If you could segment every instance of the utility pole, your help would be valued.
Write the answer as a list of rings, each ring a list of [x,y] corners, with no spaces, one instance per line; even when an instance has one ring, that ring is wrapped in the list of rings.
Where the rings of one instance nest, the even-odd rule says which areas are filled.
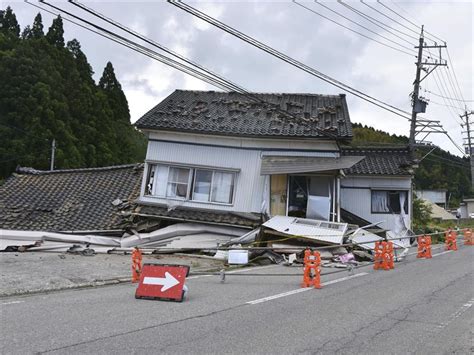
[[[52,171],[54,170],[55,156],[56,144],[55,139],[52,140],[51,153],[51,158],[50,167],[50,171]]]
[[[446,66],[447,64],[445,60],[443,61],[441,57],[441,48],[446,48],[446,44],[440,45],[436,43],[433,45],[427,45],[424,41],[424,26],[422,26],[419,41],[419,45],[414,48],[418,48],[418,53],[416,65],[416,72],[415,81],[413,82],[414,88],[412,95],[412,110],[409,143],[410,150],[413,154],[416,144],[416,136],[421,133],[426,134],[422,141],[431,133],[446,133],[442,128],[439,122],[425,119],[417,120],[417,113],[425,113],[427,103],[424,99],[419,97],[420,86],[421,82],[439,66]],[[431,58],[431,52],[429,57],[423,61],[423,49],[431,49],[429,48],[439,49],[439,59]],[[420,77],[423,70],[426,74],[422,78]],[[432,66],[429,70],[425,66]]]
[[[418,50],[418,54],[416,66],[416,77],[414,83],[414,87],[412,108],[411,125],[409,141],[410,150],[414,152],[415,142],[416,121],[418,110],[420,80],[422,66],[422,60],[424,39],[423,34],[423,25],[422,27],[419,42]]]
[[[466,153],[469,154],[470,160],[471,180],[471,185],[473,190],[474,188],[474,150],[473,143],[471,135],[474,132],[472,132],[470,127],[471,123],[470,121],[470,117],[474,112],[474,111],[469,112],[465,111],[464,115],[460,116],[463,121],[464,118],[465,122],[466,130],[464,133],[467,133],[467,143],[463,144],[466,146]]]

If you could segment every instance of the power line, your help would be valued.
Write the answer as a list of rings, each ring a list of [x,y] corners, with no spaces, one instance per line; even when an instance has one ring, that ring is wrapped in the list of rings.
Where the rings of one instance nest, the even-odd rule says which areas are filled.
[[[218,20],[195,8],[179,0],[168,0],[169,3],[210,24],[248,43],[272,55],[285,62],[318,78],[344,90],[370,103],[404,118],[410,121],[410,113],[377,99],[351,87],[331,77],[288,56],[265,44]],[[440,131],[435,129],[442,128],[437,122],[424,119],[423,127],[434,129],[433,132],[443,133],[447,135],[451,142],[464,154],[464,152],[450,136],[446,131]],[[432,122],[436,127],[430,127],[429,123],[425,122]]]
[[[247,35],[236,29],[223,23],[220,21],[180,1],[168,0],[169,3],[195,16],[248,43],[276,57],[281,60],[318,78],[328,83],[354,95],[370,103],[409,120],[408,112],[387,103],[354,88],[296,60],[283,53],[278,51],[272,47],[268,46],[252,37]]]
[[[397,29],[388,25],[381,21],[372,17],[353,7],[345,3],[341,0],[337,0],[337,2],[351,11],[355,13],[366,20],[379,27],[393,34],[393,32],[388,31],[387,28],[388,28],[393,31],[397,32],[404,35],[405,36],[415,40],[418,41],[418,38]]]
[[[390,10],[393,12],[404,19],[408,22],[414,25],[415,27],[420,28],[420,25],[418,25],[414,23],[408,19],[404,17],[397,12],[393,10]],[[390,0],[393,4],[403,12],[409,16],[413,16],[395,2],[391,0]],[[425,31],[426,33],[444,43],[446,43],[446,41],[427,31]],[[381,1],[377,0],[377,2],[384,6],[388,8],[388,6],[387,5],[383,5]],[[416,20],[419,22],[422,22],[420,21]],[[435,42],[434,40],[431,41]]]
[[[450,105],[445,103],[445,104],[434,101],[431,99],[429,99],[429,103],[431,103],[442,106],[450,107],[455,109],[459,109],[459,107]]]
[[[424,92],[427,92],[438,97],[443,98],[444,98],[457,101],[468,102],[474,102],[474,100],[460,100],[455,98],[449,97],[447,97],[426,89],[423,89]]]
[[[448,49],[446,49],[448,57],[449,63],[450,61],[450,66],[453,72],[454,76],[461,99],[465,102],[467,102],[466,101],[463,96],[462,91],[459,84],[456,73],[454,67],[453,62],[451,59],[451,57]]]
[[[464,108],[459,102],[459,96],[458,96],[454,87],[453,82],[449,73],[446,69],[440,71],[440,75],[443,76],[443,80],[445,80],[445,82],[449,83],[449,87],[447,84],[446,86],[448,90],[448,95],[451,96],[458,98],[458,100],[451,100],[454,104],[458,103],[458,107],[462,112],[464,109]],[[445,73],[446,75],[446,76],[448,80],[445,79]]]
[[[40,1],[45,4],[59,11],[75,18],[105,33],[98,33],[104,37],[105,37],[145,55],[153,59],[161,61],[165,64],[170,65],[181,71],[193,76],[201,80],[208,81],[209,83],[226,91],[236,92],[235,87],[223,85],[222,82],[226,79],[218,78],[222,81],[216,81],[213,77],[200,72],[196,75],[196,70],[188,66],[181,63],[177,63],[182,67],[175,66],[176,62],[172,59],[162,55],[150,49],[103,28],[96,24],[90,22],[44,1]],[[240,88],[240,92],[237,93],[249,98],[255,102],[272,106],[272,107],[276,105],[265,101]],[[333,134],[318,127],[311,127],[317,132],[332,139],[338,138]],[[293,114],[278,107],[275,107],[276,111],[281,113],[296,120],[300,119]],[[78,25],[93,32],[97,33],[86,26]],[[163,60],[164,57],[168,60]],[[32,5],[38,7],[37,6],[30,3]]]
[[[359,1],[364,5],[368,7],[374,11],[380,14],[386,18],[398,24],[404,28],[418,35],[419,31],[416,31],[406,26],[400,22],[392,18],[384,13],[369,5],[365,2],[362,0]]]
[[[357,25],[376,35],[381,37],[401,47],[412,51],[412,53],[405,51],[387,44],[383,42],[368,36],[334,20],[300,3],[295,0],[293,0],[293,3],[304,8],[305,9],[329,21],[346,29],[363,37],[378,43],[382,45],[405,54],[412,56],[416,56],[411,48],[405,46],[397,42],[392,40],[389,38],[379,34],[376,32],[358,23],[335,11],[321,3],[315,0],[316,4],[317,4],[340,16]]]
[[[467,102],[464,99],[461,88],[459,84],[452,60],[449,51],[449,50],[446,46],[446,50],[451,69],[452,69],[454,77],[454,80],[457,86],[456,89],[457,89],[455,96],[457,96],[461,97],[462,101]],[[412,21],[403,16],[398,12],[390,8],[388,5],[384,4],[379,0],[377,0],[377,3],[384,7],[393,13],[402,18],[409,23],[418,28],[420,28],[420,26]],[[425,31],[426,33],[439,40],[442,42],[446,43],[446,41],[427,31]],[[396,6],[402,11],[408,14],[404,9],[394,2],[392,0],[392,3]],[[448,79],[451,75],[451,74],[448,70]],[[431,38],[432,41],[436,43],[436,41],[435,40]],[[453,91],[456,91],[454,88],[453,89]]]

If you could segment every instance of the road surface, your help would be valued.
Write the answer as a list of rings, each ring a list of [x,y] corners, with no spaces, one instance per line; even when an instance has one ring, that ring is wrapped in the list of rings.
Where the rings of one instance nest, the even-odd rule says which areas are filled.
[[[117,353],[156,354],[160,353],[187,354],[352,354],[356,353],[375,354],[468,354],[474,352],[473,335],[474,302],[473,263],[474,247],[462,246],[458,252],[433,251],[434,257],[430,260],[419,260],[412,256],[389,271],[375,271],[370,267],[357,269],[352,276],[345,272],[325,276],[321,279],[326,285],[320,290],[299,288],[301,276],[272,277],[240,276],[228,275],[225,283],[221,284],[216,276],[193,276],[186,282],[190,290],[187,301],[180,303],[134,299],[135,285],[128,284],[11,298],[0,298],[1,323],[0,354],[46,353],[51,354],[100,354]],[[302,275],[302,268],[273,265],[239,273],[286,273]]]

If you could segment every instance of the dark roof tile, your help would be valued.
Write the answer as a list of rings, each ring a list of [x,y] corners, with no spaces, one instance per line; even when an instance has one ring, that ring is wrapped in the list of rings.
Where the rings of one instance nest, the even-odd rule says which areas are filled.
[[[345,95],[333,95],[256,93],[252,95],[262,101],[256,102],[250,98],[236,92],[194,91],[176,90],[137,121],[136,126],[141,129],[156,129],[168,131],[185,131],[198,133],[243,136],[286,137],[325,137],[329,135],[339,139],[350,139],[352,135],[352,128],[346,101]],[[281,110],[290,112],[292,116],[288,116]]]
[[[113,206],[112,201],[119,199],[126,201],[134,201],[139,195],[143,164],[126,165],[100,168],[40,171],[29,168],[21,168],[0,187],[0,224],[4,229],[52,231],[76,231],[109,230],[121,229],[120,206]]]
[[[373,147],[367,148],[342,148],[341,153],[342,155],[351,156],[365,156],[365,158],[350,168],[344,170],[345,174],[350,175],[411,175],[413,174],[412,170],[413,160],[409,151],[406,147],[391,147],[393,148],[383,147],[379,148]]]

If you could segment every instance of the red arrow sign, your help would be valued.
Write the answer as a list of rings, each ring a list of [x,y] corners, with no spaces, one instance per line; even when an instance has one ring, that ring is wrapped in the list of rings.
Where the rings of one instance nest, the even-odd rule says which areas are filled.
[[[138,286],[134,297],[139,298],[154,299],[182,301],[184,295],[183,288],[185,279],[189,272],[189,266],[176,265],[144,264]]]

